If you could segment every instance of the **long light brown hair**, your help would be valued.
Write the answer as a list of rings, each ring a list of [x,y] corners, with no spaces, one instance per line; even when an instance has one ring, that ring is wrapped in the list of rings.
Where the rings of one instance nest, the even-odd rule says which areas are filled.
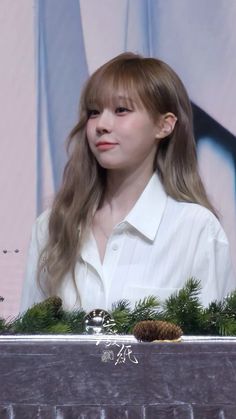
[[[100,167],[89,148],[86,136],[86,125],[91,107],[95,105],[102,108],[113,101],[119,92],[127,96],[127,100],[132,99],[139,106],[144,107],[156,122],[161,115],[171,112],[177,117],[177,122],[172,133],[160,142],[157,151],[153,170],[158,173],[166,193],[178,201],[190,202],[200,204],[214,212],[213,208],[209,202],[198,172],[196,150],[193,131],[192,110],[186,90],[180,79],[168,65],[158,59],[142,57],[132,53],[125,53],[116,57],[98,69],[89,79],[84,88],[81,99],[79,121],[70,134],[68,141],[68,153],[69,157],[64,172],[62,185],[54,200],[49,220],[49,236],[48,241],[39,258],[38,273],[38,280],[47,295],[55,295],[67,272],[71,272],[78,297],[80,292],[76,289],[75,273],[75,265],[80,256],[80,250],[92,221],[93,215],[102,200],[106,184],[106,170]]]

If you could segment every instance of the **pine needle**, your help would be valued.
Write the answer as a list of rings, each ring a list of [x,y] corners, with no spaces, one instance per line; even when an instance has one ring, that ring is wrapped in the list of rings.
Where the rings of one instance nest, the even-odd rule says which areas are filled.
[[[30,308],[22,315],[15,320],[12,326],[12,332],[25,334],[26,333],[32,334],[45,333],[53,326],[59,321],[61,314],[61,308],[62,302],[60,298],[56,297],[51,297],[40,303],[35,304]]]
[[[236,290],[221,301],[212,301],[207,308],[202,307],[199,298],[201,287],[200,281],[194,278],[189,278],[186,282],[185,286],[178,292],[172,295],[161,305],[157,297],[150,296],[138,301],[131,310],[131,303],[127,300],[121,300],[112,305],[112,309],[110,313],[116,324],[115,329],[116,333],[124,334],[131,333],[134,326],[139,322],[145,320],[160,320],[172,322],[181,327],[185,335],[211,335],[236,336]],[[62,309],[62,302],[60,298],[56,297],[50,297],[43,302],[32,306],[22,315],[8,322],[0,317],[0,333],[5,334],[30,334],[51,333],[56,334],[67,333],[80,334],[84,332],[84,318],[86,313],[82,310],[66,311]]]
[[[142,300],[140,300],[136,303],[134,308],[131,313],[130,318],[130,323],[127,332],[130,333],[132,332],[134,325],[140,321],[147,320],[154,320],[159,318],[159,315],[158,310],[160,306],[160,303],[156,296],[149,296],[147,297],[146,297]]]
[[[6,329],[5,324],[5,320],[2,318],[0,318],[0,333],[6,332],[5,331]]]
[[[82,310],[74,310],[70,312],[68,311],[63,311],[61,315],[61,322],[63,322],[69,329],[71,334],[82,334],[84,331],[84,318],[86,314],[86,312]]]
[[[112,309],[110,313],[115,323],[116,327],[117,333],[120,334],[126,333],[130,320],[130,313],[131,311],[130,306],[130,302],[127,300],[121,300],[116,303],[112,305]]]
[[[189,278],[186,282],[185,286],[178,292],[172,295],[164,302],[162,315],[166,320],[174,323],[180,326],[185,334],[199,334],[201,331],[201,317],[203,308],[199,300],[199,296],[201,289],[201,285],[200,281],[194,278]]]

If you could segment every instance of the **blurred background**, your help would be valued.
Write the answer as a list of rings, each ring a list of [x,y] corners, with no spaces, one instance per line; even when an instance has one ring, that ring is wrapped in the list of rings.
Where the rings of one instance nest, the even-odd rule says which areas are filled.
[[[17,315],[32,225],[37,215],[50,205],[54,194],[60,184],[62,172],[66,160],[65,140],[77,120],[79,97],[83,83],[94,70],[110,58],[124,51],[131,51],[163,59],[177,72],[187,88],[193,105],[195,129],[198,151],[200,171],[209,196],[219,213],[221,221],[230,241],[233,263],[236,272],[236,194],[235,179],[236,157],[236,119],[235,114],[236,98],[236,4],[235,0],[177,0],[23,0],[0,0],[0,191],[1,195],[0,216],[0,295],[4,297],[4,302],[0,304],[0,315],[6,318]]]

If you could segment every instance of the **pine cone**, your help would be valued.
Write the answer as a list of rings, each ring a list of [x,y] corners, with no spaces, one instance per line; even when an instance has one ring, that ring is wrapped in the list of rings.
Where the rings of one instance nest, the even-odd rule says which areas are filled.
[[[147,320],[145,321],[141,321],[135,325],[134,330],[133,328],[133,333],[137,340],[141,341],[150,342],[157,340],[175,340],[180,338],[183,333],[180,327],[172,323],[164,321],[152,320]]]

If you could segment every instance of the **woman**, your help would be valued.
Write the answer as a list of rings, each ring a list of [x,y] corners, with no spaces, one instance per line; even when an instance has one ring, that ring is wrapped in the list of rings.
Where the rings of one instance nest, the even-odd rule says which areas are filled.
[[[163,299],[183,287],[188,277],[195,277],[201,281],[202,287],[201,301],[206,305],[212,300],[221,299],[236,287],[230,261],[228,241],[207,197],[198,172],[190,102],[182,82],[168,65],[154,58],[146,58],[130,53],[124,53],[105,64],[92,75],[85,86],[81,99],[79,121],[69,137],[69,159],[65,168],[62,186],[56,196],[51,210],[42,214],[34,226],[27,270],[22,297],[22,310],[50,295],[60,296],[66,309],[82,306],[86,311],[96,308],[110,308],[113,302],[125,298],[133,302],[150,295],[156,295]]]

